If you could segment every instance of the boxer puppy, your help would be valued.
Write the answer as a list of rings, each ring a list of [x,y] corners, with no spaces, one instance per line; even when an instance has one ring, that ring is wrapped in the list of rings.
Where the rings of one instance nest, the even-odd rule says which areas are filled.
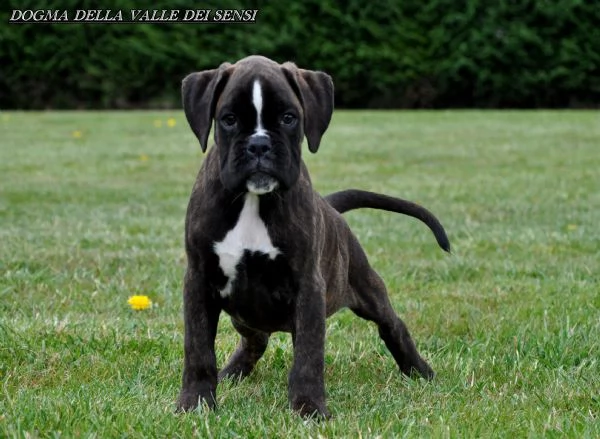
[[[224,63],[219,68],[191,74],[184,79],[182,89],[184,111],[191,127],[205,152],[213,120],[215,144],[205,158],[192,191],[186,218],[185,241],[188,263],[184,281],[185,352],[182,385],[177,407],[184,411],[194,409],[200,402],[215,408],[217,381],[225,377],[247,377],[265,351],[271,333],[281,330],[292,334],[294,359],[288,382],[290,408],[305,416],[329,417],[325,401],[324,364],[325,319],[341,308],[348,307],[357,315],[374,323],[402,373],[432,379],[434,372],[418,352],[406,326],[393,310],[383,282],[369,264],[363,250],[340,213],[362,207],[390,210],[419,218],[432,229],[440,246],[449,252],[449,241],[439,221],[426,209],[408,201],[369,192],[352,190],[335,193],[323,198],[313,189],[307,169],[301,157],[301,143],[306,136],[310,152],[316,153],[333,112],[333,82],[324,72],[300,69],[291,63],[279,64],[261,56],[250,56],[234,64]],[[215,353],[215,338],[221,310],[227,312],[240,336],[239,346],[218,374]]]

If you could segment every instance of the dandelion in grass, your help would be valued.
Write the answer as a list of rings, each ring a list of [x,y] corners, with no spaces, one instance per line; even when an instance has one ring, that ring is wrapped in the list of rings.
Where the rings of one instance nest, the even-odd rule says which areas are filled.
[[[176,125],[176,120],[173,118],[169,118],[167,121],[167,123],[168,127],[172,128],[173,127]]]
[[[128,302],[130,306],[133,310],[144,310],[152,307],[152,302],[148,296],[142,295],[135,295],[130,297],[129,296]]]
[[[78,130],[76,130],[72,132],[72,137],[75,138],[81,138],[83,135],[82,131]]]
[[[141,154],[139,158],[141,160],[139,161],[145,162],[149,160],[149,156],[145,154]]]

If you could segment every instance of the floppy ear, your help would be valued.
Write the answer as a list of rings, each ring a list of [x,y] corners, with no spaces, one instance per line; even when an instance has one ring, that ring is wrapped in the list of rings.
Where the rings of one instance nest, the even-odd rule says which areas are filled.
[[[302,105],[304,113],[304,132],[307,139],[309,150],[313,153],[317,152],[321,139],[329,124],[332,115],[334,103],[334,89],[333,82],[330,76],[323,72],[306,70],[297,68],[295,64],[288,62],[282,65],[283,71],[288,81],[296,93]]]
[[[223,63],[218,69],[208,70],[190,74],[183,79],[182,84],[182,98],[184,111],[189,124],[199,141],[203,152],[207,149],[208,138],[211,128],[216,105],[218,98],[224,87],[231,70],[227,69],[232,65],[228,63]]]

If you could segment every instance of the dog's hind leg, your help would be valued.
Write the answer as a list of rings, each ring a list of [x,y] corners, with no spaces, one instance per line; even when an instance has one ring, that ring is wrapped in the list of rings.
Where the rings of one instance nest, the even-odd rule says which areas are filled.
[[[250,374],[256,363],[264,353],[268,344],[269,334],[249,328],[238,321],[232,318],[232,324],[239,333],[241,337],[237,348],[230,358],[227,364],[218,374],[218,380],[220,381],[226,378],[244,378]]]
[[[350,286],[353,290],[354,300],[350,307],[354,313],[363,318],[378,324],[379,334],[392,354],[402,373],[410,377],[415,371],[428,380],[434,378],[434,372],[424,359],[419,354],[405,324],[397,315],[391,305],[384,283],[377,273],[370,267],[364,254],[355,255],[354,264],[358,258],[361,266],[359,270],[350,266]]]

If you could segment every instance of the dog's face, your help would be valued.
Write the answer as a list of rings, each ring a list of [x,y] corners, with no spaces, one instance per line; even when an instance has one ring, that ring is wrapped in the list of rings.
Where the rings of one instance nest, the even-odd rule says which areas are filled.
[[[221,179],[225,187],[236,192],[246,190],[260,194],[270,192],[277,188],[285,189],[293,185],[299,175],[300,155],[303,130],[301,122],[303,115],[302,107],[298,98],[294,93],[282,73],[263,78],[258,72],[247,71],[237,80],[235,71],[224,89],[217,103],[215,111],[215,136],[221,164]]]
[[[321,137],[329,124],[333,108],[333,85],[330,77],[323,73],[299,69],[292,63],[278,64],[260,56],[252,56],[233,64],[224,63],[218,69],[190,74],[184,79],[182,90],[185,114],[204,151],[207,146],[208,136],[214,118],[215,124],[215,137],[220,163],[220,178],[225,188],[233,192],[249,191],[260,195],[275,190],[286,191],[297,181],[300,172],[302,138],[306,135],[310,151],[317,152]]]

